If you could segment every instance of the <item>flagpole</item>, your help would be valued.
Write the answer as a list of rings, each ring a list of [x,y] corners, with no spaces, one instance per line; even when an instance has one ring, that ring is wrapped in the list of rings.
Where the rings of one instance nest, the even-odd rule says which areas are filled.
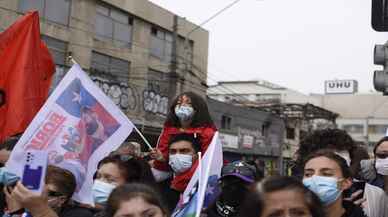
[[[144,136],[138,129],[134,124],[134,128],[136,132],[137,132],[146,144],[150,150],[153,150],[153,148],[148,141]]]
[[[197,168],[199,172],[198,177],[198,187],[197,194],[196,192],[198,199],[200,196],[200,192],[202,192],[202,186],[201,182],[203,181],[202,178],[203,174],[202,169],[202,157],[201,152],[198,152],[198,166]],[[198,200],[197,203],[197,208],[195,217],[199,217],[201,213],[202,209],[202,207],[199,202]]]
[[[74,65],[75,64],[79,65],[71,55],[69,55],[68,58],[73,64]]]

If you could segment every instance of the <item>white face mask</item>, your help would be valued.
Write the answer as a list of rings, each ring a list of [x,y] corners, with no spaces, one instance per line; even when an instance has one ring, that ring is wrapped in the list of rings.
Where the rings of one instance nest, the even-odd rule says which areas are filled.
[[[174,172],[174,173],[179,174],[184,172],[191,168],[192,164],[192,159],[193,159],[192,155],[182,154],[175,154],[169,156],[169,164]]]
[[[376,168],[377,173],[382,175],[387,176],[388,174],[388,158],[383,159],[379,158],[376,158],[375,166]]]

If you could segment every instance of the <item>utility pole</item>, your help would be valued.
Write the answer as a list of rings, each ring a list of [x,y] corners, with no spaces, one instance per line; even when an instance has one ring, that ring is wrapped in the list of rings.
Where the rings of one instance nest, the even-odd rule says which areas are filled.
[[[169,81],[169,101],[172,102],[172,101],[176,96],[178,81],[180,76],[179,75],[177,71],[177,64],[178,66],[177,59],[177,51],[178,31],[178,16],[174,14],[173,21],[173,28],[172,47],[172,54],[170,66]]]

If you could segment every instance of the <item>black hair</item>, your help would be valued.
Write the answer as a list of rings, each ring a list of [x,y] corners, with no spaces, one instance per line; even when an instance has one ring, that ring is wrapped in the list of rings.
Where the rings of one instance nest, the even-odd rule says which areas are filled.
[[[321,157],[325,157],[336,162],[340,168],[343,176],[345,178],[351,178],[352,176],[352,174],[350,168],[347,164],[345,159],[340,156],[336,154],[332,151],[327,149],[321,149],[323,150],[319,150],[311,154],[306,158],[304,162],[303,167],[304,168],[308,161],[309,161],[315,158]]]
[[[254,185],[254,188],[247,194],[243,203],[240,209],[239,217],[260,217],[266,205],[266,198],[267,194],[278,191],[285,190],[293,190],[302,193],[304,198],[304,202],[307,206],[312,216],[313,217],[324,217],[325,215],[324,208],[319,198],[311,191],[300,182],[300,181],[293,177],[283,176],[271,176],[273,177],[266,178],[261,182]]]
[[[369,155],[367,149],[361,146],[360,146],[361,144],[357,146],[357,148],[353,149],[350,153],[351,162],[350,164],[350,168],[353,177],[358,179],[362,179],[361,175],[360,177],[361,166],[360,162],[363,160],[369,159]]]
[[[377,142],[374,147],[373,153],[376,154],[377,148],[383,143],[388,141],[388,136],[386,136],[384,137]]]
[[[168,115],[166,120],[165,125],[170,126],[177,127],[181,127],[181,124],[178,118],[175,114],[175,108],[180,98],[181,97],[185,95],[189,98],[190,98],[192,106],[195,112],[193,117],[192,118],[191,126],[193,127],[197,127],[207,125],[214,125],[214,123],[210,115],[206,101],[200,96],[198,94],[191,92],[185,92],[176,97],[170,105]]]
[[[127,160],[123,160],[122,156],[117,154],[115,155],[110,155],[106,157],[99,162],[98,167],[99,168],[103,165],[108,163],[112,163],[118,166],[122,176],[125,178],[126,183],[137,182],[141,182],[149,184],[155,184],[155,179],[153,175],[150,167],[148,163],[141,159],[137,159],[133,158]]]
[[[113,190],[108,199],[106,208],[104,213],[105,213],[107,217],[113,217],[118,210],[123,202],[129,201],[136,198],[141,198],[147,203],[156,206],[161,209],[162,213],[166,216],[169,216],[165,205],[164,204],[160,194],[151,187],[147,185],[139,183],[132,183],[130,184],[126,184],[118,187]]]
[[[303,137],[297,152],[297,158],[296,162],[299,166],[303,164],[305,157],[314,152],[320,149],[326,149],[345,150],[349,151],[349,155],[355,147],[356,149],[356,144],[349,134],[345,131],[340,129],[331,129],[327,128],[329,129],[316,130],[311,133],[304,138]]]
[[[194,148],[195,153],[200,152],[201,152],[201,144],[199,136],[199,134],[198,134],[181,133],[175,135],[170,138],[168,145],[170,147],[171,144],[181,141],[186,141],[191,143],[192,145],[193,150]]]

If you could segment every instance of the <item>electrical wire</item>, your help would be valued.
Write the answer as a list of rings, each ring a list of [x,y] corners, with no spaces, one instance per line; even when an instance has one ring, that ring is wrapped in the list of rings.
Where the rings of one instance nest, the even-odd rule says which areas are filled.
[[[101,49],[113,51],[121,51],[124,49],[131,50],[130,48],[126,47],[117,47],[113,48],[101,47],[92,46],[73,42],[69,41],[69,45],[74,45],[87,48],[94,49]],[[85,33],[91,34],[95,35],[95,32],[88,31],[77,27],[63,24],[59,23],[52,22],[44,17],[39,18],[48,23],[55,23],[56,25],[60,25],[69,28],[84,32]],[[145,52],[131,52],[131,54],[145,54],[150,55],[149,48],[136,42],[132,40],[130,45],[134,45],[134,46],[145,50]],[[230,4],[199,25],[202,25],[208,22],[213,19],[220,14],[240,1],[241,0],[237,0]],[[224,93],[235,96],[240,96],[241,99],[246,100],[248,100],[243,97],[242,97],[237,93],[226,87],[222,86],[223,89],[229,91]],[[19,15],[23,15],[25,13],[19,12],[21,11],[14,10],[0,6],[0,10],[1,9],[19,14]],[[204,72],[198,68],[198,67],[193,64],[190,64],[196,68],[196,71],[202,74],[207,77],[209,77],[209,74]],[[194,77],[198,78],[201,82],[207,83],[207,82],[197,75],[193,73]],[[115,41],[120,43],[124,43],[122,41],[118,40],[111,38],[113,39],[108,39],[111,41]],[[181,69],[180,66],[185,66],[185,63],[179,63],[178,68]],[[159,65],[162,66],[168,66],[169,64],[170,63],[166,63],[166,65]],[[152,68],[154,66],[145,66],[148,68]],[[179,56],[183,59],[185,57]],[[85,21],[84,21],[82,22],[89,23]],[[139,67],[135,67],[133,68],[137,68]],[[196,26],[199,27],[201,26]]]

